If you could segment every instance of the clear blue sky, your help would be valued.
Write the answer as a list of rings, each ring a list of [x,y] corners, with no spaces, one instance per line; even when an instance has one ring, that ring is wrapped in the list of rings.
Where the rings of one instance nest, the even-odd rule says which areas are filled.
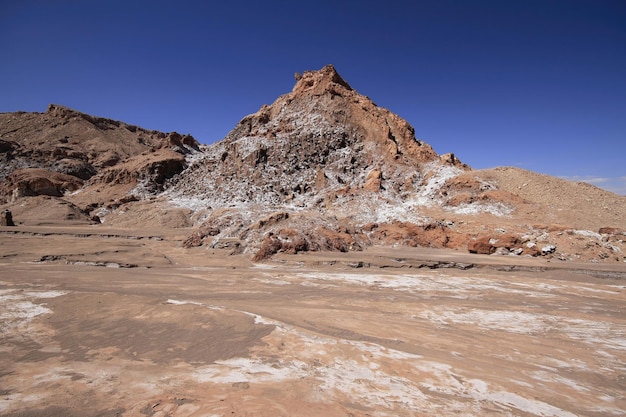
[[[453,152],[474,168],[510,165],[552,175],[587,181],[626,195],[626,0],[531,0],[327,1],[264,1],[54,0],[0,0],[0,112],[44,111],[49,103],[62,104],[90,114],[121,120],[150,129],[190,133],[205,144],[222,139],[240,119],[293,88],[293,74],[332,63],[353,88],[408,120],[415,128],[417,137],[431,144],[438,153]]]

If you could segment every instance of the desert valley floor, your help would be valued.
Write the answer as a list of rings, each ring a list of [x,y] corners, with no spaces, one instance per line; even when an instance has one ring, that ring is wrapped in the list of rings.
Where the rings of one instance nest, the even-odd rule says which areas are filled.
[[[167,230],[137,232],[84,226],[0,227],[0,416],[555,416],[618,416],[626,414],[626,269],[624,265],[581,264],[508,256],[470,255],[460,251],[444,251],[415,248],[371,248],[363,252],[278,255],[265,263],[253,264],[243,255],[232,256],[205,248],[182,249],[181,242],[187,231]]]

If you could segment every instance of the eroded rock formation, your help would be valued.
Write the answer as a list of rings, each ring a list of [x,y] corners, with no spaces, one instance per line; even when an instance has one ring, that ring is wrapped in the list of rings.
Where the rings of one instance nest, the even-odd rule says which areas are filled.
[[[118,121],[86,114],[61,106],[51,104],[45,113],[0,113],[0,201],[28,224],[41,224],[55,221],[100,222],[121,227],[194,227],[182,244],[188,248],[207,247],[225,249],[261,260],[278,253],[298,253],[304,251],[354,251],[373,245],[448,248],[485,254],[542,256],[564,260],[623,261],[626,199],[584,183],[574,183],[514,168],[472,170],[453,153],[437,154],[431,146],[416,137],[412,125],[353,89],[330,64],[321,69],[298,74],[293,90],[241,120],[225,139],[209,146],[200,145],[192,136],[152,131]],[[45,216],[35,214],[45,209]]]

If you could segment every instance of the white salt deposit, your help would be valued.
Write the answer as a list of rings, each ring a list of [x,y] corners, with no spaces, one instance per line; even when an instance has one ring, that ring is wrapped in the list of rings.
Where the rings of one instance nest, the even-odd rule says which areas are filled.
[[[458,214],[471,215],[476,215],[482,213],[488,213],[498,217],[504,217],[509,215],[512,213],[513,209],[504,204],[499,202],[483,203],[475,202],[467,204],[461,204],[455,207],[445,207],[446,211],[451,211]]]
[[[423,356],[389,348],[376,343],[322,336],[254,313],[239,311],[254,317],[255,323],[276,326],[271,334],[264,338],[265,345],[255,349],[250,358],[234,358],[196,369],[193,378],[202,383],[229,384],[239,382],[262,383],[297,383],[302,380],[315,391],[317,398],[329,402],[346,400],[376,409],[379,415],[394,415],[407,412],[437,415],[452,414],[479,415],[487,408],[502,415],[512,416],[522,414],[539,416],[570,417],[574,414],[531,395],[523,396],[514,388],[508,388],[464,375],[465,371],[447,363],[429,360]],[[581,341],[594,348],[597,356],[617,360],[615,350],[626,349],[626,329],[591,319],[581,319],[538,312],[500,309],[492,310],[445,305],[412,312],[413,317],[446,326],[474,326],[485,331],[500,331],[518,334],[540,335],[549,333],[551,337]],[[463,294],[472,299],[494,290],[519,294],[524,297],[559,296],[595,287],[589,283],[546,284],[538,285],[513,281],[416,274],[313,273],[302,272],[280,277],[280,281],[313,285],[341,285],[370,286],[414,293],[427,297],[437,293],[450,295]],[[555,367],[577,371],[588,371],[590,365],[584,362],[566,361],[550,358],[539,358],[525,380],[509,380],[510,385],[533,393],[533,382],[557,391],[559,387],[587,396],[595,395],[592,387],[563,375]],[[598,401],[597,411],[609,415],[615,415],[615,398],[609,397]],[[185,304],[181,301],[167,300],[172,304]],[[452,353],[452,357],[457,358],[461,355]],[[281,352],[277,360],[276,351]]]
[[[262,383],[273,383],[306,379],[314,381],[318,395],[326,401],[335,401],[347,398],[351,401],[375,408],[385,415],[385,410],[405,410],[438,413],[468,412],[479,415],[483,403],[490,402],[503,411],[505,415],[515,415],[515,410],[539,416],[572,417],[573,414],[539,400],[527,398],[501,389],[493,389],[484,381],[476,379],[464,380],[452,366],[444,363],[425,360],[422,356],[387,348],[373,343],[342,340],[310,334],[276,321],[251,313],[255,318],[255,322],[275,325],[281,341],[290,340],[294,347],[289,355],[284,355],[278,360],[274,357],[266,363],[261,357],[228,359],[196,370],[193,375],[196,380],[203,383],[230,384],[239,382]],[[412,379],[385,371],[387,365],[418,376]],[[571,384],[570,380],[563,380],[562,383]],[[470,404],[467,399],[473,400]]]
[[[209,305],[197,302],[189,301],[184,301],[172,299],[168,299],[166,302],[167,304],[180,305],[195,305],[204,307],[213,310],[223,310],[223,308],[221,307]]]
[[[24,293],[25,296],[39,298],[54,298],[62,296],[66,294],[66,292],[60,291],[56,291],[50,290],[52,291],[29,291]]]
[[[452,165],[442,165],[438,162],[433,162],[424,166],[424,176],[430,176],[426,184],[419,189],[416,200],[418,205],[427,206],[440,203],[441,201],[440,191],[445,182],[457,176],[464,171]]]
[[[24,292],[17,290],[10,289],[0,291],[0,329],[3,333],[7,334],[19,331],[23,326],[27,326],[32,320],[39,316],[53,312],[43,305],[36,302],[37,299],[45,299],[58,297],[67,294],[61,291],[30,291]]]
[[[438,308],[419,312],[417,316],[441,325],[457,324],[472,325],[485,329],[521,334],[537,334],[551,332],[558,333],[567,338],[582,341],[593,346],[603,346],[607,348],[619,350],[626,350],[626,328],[621,328],[605,322],[571,318],[561,316],[519,311],[471,309],[458,309],[443,306]]]
[[[603,240],[602,239],[602,236],[598,233],[592,231],[586,230],[573,230],[573,233],[577,235],[594,238],[599,241]]]
[[[192,375],[197,381],[202,382],[221,383],[252,382],[258,383],[269,382],[277,382],[301,378],[307,375],[305,363],[296,361],[283,362],[268,364],[259,359],[241,358],[234,358],[228,360],[220,361],[216,361],[215,364],[195,370]]]
[[[447,276],[440,276],[421,274],[373,274],[351,273],[317,273],[297,273],[292,276],[301,280],[300,285],[312,286],[320,285],[316,283],[322,282],[326,285],[333,282],[340,282],[352,285],[361,285],[382,288],[389,288],[399,291],[405,291],[413,293],[417,293],[426,298],[436,293],[445,293],[447,297],[465,299],[470,295],[481,298],[481,293],[492,291],[504,292],[508,294],[516,294],[531,297],[546,298],[555,297],[548,291],[549,287],[539,287],[535,291],[531,285],[516,284],[512,285],[505,281],[499,281],[474,277],[470,278]],[[514,285],[521,288],[512,288]]]
[[[503,391],[494,391],[490,390],[488,384],[484,381],[477,379],[472,379],[468,381],[468,385],[471,389],[470,394],[473,398],[479,401],[490,401],[508,408],[512,408],[543,417],[578,417],[574,414],[541,401],[522,397],[514,393]]]

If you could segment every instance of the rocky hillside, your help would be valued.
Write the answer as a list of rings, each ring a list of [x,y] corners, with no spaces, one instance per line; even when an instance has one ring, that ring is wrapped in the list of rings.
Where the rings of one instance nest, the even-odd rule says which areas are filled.
[[[442,161],[429,145],[416,139],[413,128],[405,121],[389,111],[376,106],[370,99],[357,93],[339,75],[330,64],[319,71],[307,72],[300,76],[292,92],[280,97],[270,106],[264,106],[256,113],[244,118],[224,140],[209,148],[208,153],[177,179],[171,195],[182,198],[193,198],[209,202],[213,208],[257,204],[276,207],[286,204],[303,207],[315,204],[315,197],[339,192],[346,193],[366,191],[396,196],[415,193],[426,174],[434,167],[448,167],[456,173],[465,167],[452,156]]]
[[[451,154],[439,155],[426,143],[416,138],[412,125],[357,92],[331,66],[297,75],[293,90],[241,120],[225,139],[210,146],[201,146],[191,137],[157,132],[51,105],[46,113],[0,113],[0,197],[13,212],[16,221],[31,219],[45,207],[45,222],[52,222],[56,212],[67,221],[99,221],[119,227],[193,227],[184,246],[228,249],[233,253],[245,252],[258,261],[279,252],[293,253],[318,250],[350,251],[373,245],[427,246],[476,252],[601,262],[623,262],[626,198],[594,187],[513,168],[473,170]]]
[[[83,213],[83,221],[89,221],[96,211],[115,205],[117,201],[132,198],[132,190],[143,188],[153,193],[162,191],[165,181],[186,168],[186,155],[199,151],[199,145],[193,137],[148,130],[122,122],[93,116],[58,105],[50,105],[45,113],[31,113],[21,112],[0,114],[0,201],[15,203],[23,197],[47,197],[38,199],[41,205],[42,218],[49,218],[49,212],[65,212],[57,210],[59,206],[66,207],[68,203],[74,205],[71,220],[81,220],[75,213]],[[18,206],[23,207],[28,205],[23,202]]]
[[[207,236],[216,245],[224,238],[231,244],[232,238],[243,238],[240,244],[250,250],[267,252],[258,245],[270,238],[275,249],[279,246],[273,236],[293,251],[304,249],[354,249],[370,244],[370,235],[362,230],[362,226],[397,221],[431,227],[432,220],[423,217],[416,207],[432,204],[434,185],[469,168],[450,154],[440,158],[428,144],[416,139],[413,128],[405,121],[357,92],[329,65],[318,71],[309,71],[298,77],[292,92],[280,97],[270,106],[264,106],[256,113],[244,118],[224,140],[214,145],[182,174],[174,178],[166,195],[177,204],[205,212],[209,218],[190,239],[188,245],[204,244]]]
[[[0,143],[2,162],[0,166],[0,175],[2,179],[17,168],[41,168],[70,175],[86,180],[96,174],[99,169],[112,166],[128,158],[158,146],[164,134],[154,131],[147,131],[138,127],[121,122],[89,115],[61,106],[51,104],[45,113],[31,113],[21,112],[0,114]]]
[[[589,186],[585,190],[596,201],[602,194],[609,209],[597,216],[581,221],[576,214],[570,217],[560,215],[563,205],[575,200],[543,201],[530,199],[513,181],[486,171],[473,171],[450,153],[439,157],[429,145],[416,138],[414,129],[405,121],[357,92],[329,65],[318,71],[310,71],[298,76],[292,91],[243,119],[224,140],[212,146],[184,172],[174,178],[165,194],[170,201],[194,211],[204,221],[186,242],[187,246],[227,247],[250,252],[259,260],[276,252],[295,252],[307,250],[357,250],[365,246],[379,244],[463,248],[481,239],[491,243],[476,251],[554,256],[553,246],[562,240],[563,231],[586,226],[596,230],[605,225],[624,225],[624,198]],[[516,170],[513,176],[532,188],[543,186],[545,194],[571,183],[555,179],[556,185],[527,171]],[[580,259],[585,249],[574,243],[561,258]],[[598,253],[606,249],[612,260],[620,259],[618,246],[600,243]],[[544,231],[558,224],[556,233]]]

